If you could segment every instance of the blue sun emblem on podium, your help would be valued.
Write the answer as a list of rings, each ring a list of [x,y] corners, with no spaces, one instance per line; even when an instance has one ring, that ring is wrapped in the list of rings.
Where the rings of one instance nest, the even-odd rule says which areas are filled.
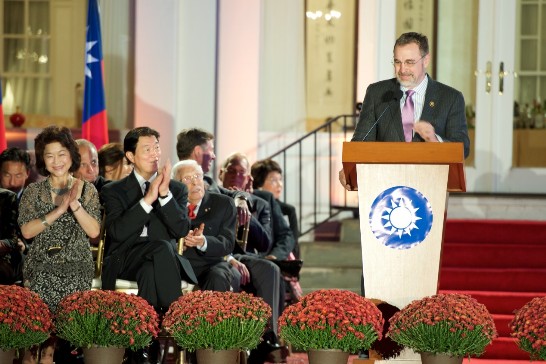
[[[433,218],[432,210],[429,202],[423,194],[413,188],[405,186],[396,186],[385,190],[376,197],[371,207],[369,218],[370,227],[375,237],[383,244],[388,247],[395,249],[408,249],[413,247],[424,241],[431,229]]]

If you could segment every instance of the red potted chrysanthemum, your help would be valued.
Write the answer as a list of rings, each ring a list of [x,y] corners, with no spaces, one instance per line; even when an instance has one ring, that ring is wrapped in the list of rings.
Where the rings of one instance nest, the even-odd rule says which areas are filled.
[[[324,350],[339,351],[340,361],[346,363],[349,354],[364,350],[369,349],[373,342],[382,337],[383,318],[381,312],[372,301],[348,290],[330,289],[321,289],[306,295],[297,303],[287,307],[279,319],[280,337],[299,349],[309,352],[310,361],[314,360],[315,355],[325,355]],[[334,361],[338,354],[333,352],[330,362]]]
[[[0,285],[0,351],[7,352],[9,356],[13,357],[15,350],[24,349],[40,344],[48,339],[53,328],[52,323],[52,316],[48,307],[37,294],[26,288],[13,285]],[[1,359],[5,360],[7,363],[9,359]]]
[[[429,355],[443,355],[451,357],[460,357],[460,362],[464,356],[479,356],[484,352],[485,348],[497,335],[493,319],[484,305],[468,295],[452,293],[454,294],[440,294],[413,301],[397,313],[389,320],[390,326],[387,336],[400,344],[422,354],[422,360],[426,360]]]
[[[180,297],[177,301],[173,302],[165,316],[162,325],[174,338],[181,347],[190,351],[197,351],[198,363],[202,356],[215,355],[226,355],[226,359],[215,359],[215,362],[230,362],[232,356],[236,357],[240,350],[249,350],[255,348],[258,344],[268,321],[271,316],[271,308],[261,299],[244,292],[240,293],[208,291],[194,291]]]
[[[63,298],[59,304],[55,321],[58,336],[68,341],[75,346],[83,348],[86,359],[90,355],[86,349],[93,348],[118,348],[118,355],[123,356],[124,347],[133,350],[143,348],[149,345],[153,337],[157,336],[159,330],[157,314],[151,305],[144,299],[135,295],[121,292],[101,290],[91,290],[77,292]]]
[[[518,346],[523,350],[529,353],[532,360],[546,360],[546,296],[535,298],[516,311],[515,316],[510,325],[512,331],[511,336],[515,337],[518,341]]]

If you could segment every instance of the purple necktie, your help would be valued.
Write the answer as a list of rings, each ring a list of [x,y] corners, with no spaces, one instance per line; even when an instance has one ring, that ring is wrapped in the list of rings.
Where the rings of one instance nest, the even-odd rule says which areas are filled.
[[[405,139],[406,142],[411,142],[413,137],[414,115],[414,105],[413,101],[411,97],[415,92],[414,90],[406,90],[406,98],[405,103],[402,109],[402,121]]]

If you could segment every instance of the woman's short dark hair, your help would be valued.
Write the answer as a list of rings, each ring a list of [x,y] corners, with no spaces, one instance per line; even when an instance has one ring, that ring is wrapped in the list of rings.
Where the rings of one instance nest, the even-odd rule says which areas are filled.
[[[44,158],[44,152],[46,145],[56,142],[60,143],[64,147],[69,151],[72,162],[69,172],[74,172],[78,170],[80,166],[81,160],[77,143],[75,141],[70,131],[67,127],[60,127],[52,125],[45,128],[36,136],[35,141],[36,168],[41,175],[45,176],[49,176],[49,173],[46,168]]]
[[[135,153],[137,144],[140,137],[155,136],[159,141],[160,134],[155,130],[148,127],[138,127],[133,129],[128,132],[124,139],[124,144],[123,149],[125,153],[130,152]]]
[[[105,170],[107,166],[112,166],[116,167],[122,162],[125,157],[125,154],[123,150],[123,146],[119,143],[110,143],[102,146],[98,152],[99,170],[99,175],[105,177]]]
[[[256,162],[252,165],[251,170],[251,174],[253,178],[253,188],[255,189],[259,188],[263,186],[267,177],[270,172],[277,172],[282,175],[282,169],[278,163],[271,159],[265,159]]]

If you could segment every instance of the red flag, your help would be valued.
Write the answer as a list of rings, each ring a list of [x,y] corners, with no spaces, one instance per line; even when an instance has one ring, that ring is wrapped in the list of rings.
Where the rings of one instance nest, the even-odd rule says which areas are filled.
[[[6,134],[2,104],[2,94],[1,79],[0,82],[0,153],[6,149],[7,147],[7,141]]]
[[[108,129],[104,90],[102,45],[101,36],[99,10],[97,0],[89,0],[88,5],[87,32],[86,42],[85,75],[82,132],[82,138],[89,140],[99,149],[103,145],[108,143]]]

